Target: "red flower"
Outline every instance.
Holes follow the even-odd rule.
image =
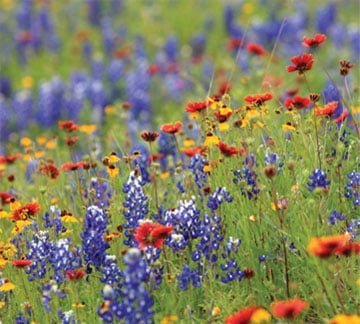
[[[85,168],[83,167],[87,165],[87,163],[83,161],[79,161],[81,162],[72,163],[74,162],[68,162],[62,165],[62,169],[65,171],[74,171],[78,169]]]
[[[32,261],[31,260],[21,259],[20,260],[16,260],[12,261],[12,263],[15,267],[19,268],[23,268],[28,266],[32,264]]]
[[[308,250],[310,254],[316,256],[320,258],[327,258],[331,256],[338,251],[342,251],[342,249],[348,242],[350,238],[350,234],[339,234],[341,235],[336,235],[320,237],[316,237],[311,239],[308,245]]]
[[[159,133],[157,132],[144,131],[144,132],[140,133],[142,134],[140,135],[143,140],[147,142],[153,142],[159,137]]]
[[[254,105],[260,106],[265,102],[271,100],[273,97],[271,93],[263,93],[261,94],[255,94],[249,95],[245,97],[245,101],[251,104],[256,104]]]
[[[13,164],[16,160],[21,158],[21,154],[12,154],[14,155],[0,156],[0,163]]]
[[[172,124],[171,123],[167,124],[163,124],[160,128],[160,130],[166,133],[173,134],[177,133],[182,127],[183,126],[181,122],[177,122]]]
[[[336,101],[332,101],[327,104],[322,108],[316,107],[314,110],[314,115],[317,116],[330,116],[334,113],[338,106],[338,102]]]
[[[229,82],[225,81],[223,82],[222,82],[218,88],[217,93],[218,96],[223,96],[225,94],[229,93],[231,89],[231,84]]]
[[[145,222],[138,227],[135,231],[134,237],[137,242],[140,249],[143,249],[147,247],[152,247],[161,248],[166,237],[171,234],[173,230],[173,226],[166,226],[156,223],[149,222]]]
[[[74,137],[69,137],[65,138],[65,141],[68,146],[72,146],[76,144],[78,140],[78,137],[76,136],[72,136]]]
[[[40,170],[42,174],[47,176],[51,178],[51,179],[55,179],[59,176],[60,172],[58,168],[53,164],[52,163],[48,163],[40,166]]]
[[[261,56],[264,56],[266,53],[265,49],[260,45],[256,43],[252,42],[249,42],[246,47],[247,52],[249,52],[249,53]]]
[[[72,132],[78,130],[78,125],[76,124],[71,120],[66,120],[68,121],[59,121],[58,124],[61,129],[67,132]]]
[[[298,56],[293,56],[291,60],[291,61],[294,65],[293,66],[289,66],[287,67],[287,71],[290,72],[298,71],[298,72],[300,75],[304,73],[306,71],[311,69],[314,62],[312,54],[304,53]]]
[[[150,75],[154,75],[158,73],[159,71],[160,73],[160,69],[159,65],[155,64],[151,64],[151,66],[150,64],[147,70],[147,73]]]
[[[325,42],[327,38],[324,34],[317,34],[312,38],[308,38],[305,36],[304,35],[303,41],[303,45],[306,47],[310,48],[314,48],[318,47],[321,43]]]
[[[340,247],[335,250],[335,254],[341,255],[344,256],[349,256],[353,254],[358,255],[360,254],[360,243],[354,242],[348,242],[348,243]]]
[[[25,220],[36,214],[40,211],[40,205],[36,202],[32,202],[22,206],[14,211],[13,211],[12,215],[12,219],[17,220]]]
[[[288,98],[286,99],[284,103],[285,107],[289,109],[293,109],[294,108],[299,109],[303,109],[309,107],[311,103],[311,100],[308,98],[307,97],[295,96],[296,97]]]
[[[215,111],[214,114],[217,120],[221,123],[225,122],[232,116],[232,112],[231,110],[227,110],[221,111],[221,110],[219,111]]]
[[[74,270],[70,270],[66,271],[66,276],[69,280],[73,281],[78,280],[84,277],[86,273],[84,270],[80,269],[72,269]]]
[[[349,113],[346,109],[345,111],[342,112],[340,116],[335,119],[336,124],[337,123],[341,123],[342,122],[348,117]]]
[[[237,155],[241,152],[235,148],[236,147],[226,145],[225,143],[221,142],[217,145],[222,154],[227,157],[230,157],[234,155]]]
[[[0,200],[2,205],[7,204],[9,204],[10,203],[12,198],[14,198],[13,195],[12,195],[7,192],[0,192]]]
[[[251,318],[256,311],[260,309],[260,307],[256,306],[253,306],[240,310],[226,318],[225,323],[228,324],[250,324],[251,322]]]
[[[210,104],[209,101],[205,100],[206,101],[196,102],[192,102],[188,103],[187,107],[186,107],[185,111],[191,113],[198,112],[206,109],[209,105]]]
[[[192,148],[184,148],[183,147],[182,152],[189,157],[193,157],[195,155],[201,155],[205,152],[206,148],[200,147],[194,147]]]
[[[273,303],[271,310],[274,316],[280,318],[290,319],[294,319],[304,310],[308,307],[308,303],[298,298],[293,298],[293,299],[286,301],[281,301]]]

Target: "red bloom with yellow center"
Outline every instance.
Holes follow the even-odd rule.
[[[285,107],[289,109],[290,108],[303,109],[309,107],[311,103],[311,100],[308,98],[307,97],[295,96],[296,97],[288,98],[286,99],[284,103]]]
[[[31,260],[21,259],[20,260],[16,260],[12,261],[12,265],[13,265],[18,268],[24,268],[32,264],[32,261]]]
[[[262,308],[258,306],[252,306],[242,309],[226,318],[225,323],[228,324],[247,324],[254,323],[267,322],[269,321],[271,317],[269,313],[265,310]]]
[[[78,125],[76,124],[71,120],[66,120],[68,121],[59,121],[58,124],[61,129],[67,132],[71,132],[75,131],[79,129]]]
[[[70,162],[65,163],[62,165],[62,169],[65,171],[74,171],[78,169],[85,168],[83,167],[87,164],[85,163],[87,162],[81,161],[77,162],[74,162],[76,163]]]
[[[191,113],[199,112],[206,109],[208,106],[209,108],[210,102],[206,100],[205,101],[197,102],[192,102],[188,103],[187,107],[186,107],[185,111]]]
[[[335,250],[335,254],[345,256],[349,256],[354,255],[352,254],[359,255],[360,253],[360,243],[354,242],[348,242],[348,243]]]
[[[293,299],[285,301],[279,301],[272,304],[271,310],[274,316],[279,318],[290,319],[294,319],[302,312],[308,307],[308,303],[304,301],[299,298],[293,298]]]
[[[10,203],[12,198],[15,198],[10,193],[6,192],[0,192],[0,200],[2,205],[7,204],[9,204]]]
[[[21,158],[21,154],[12,154],[14,155],[0,156],[0,163],[7,164],[13,164],[16,160]]]
[[[319,46],[321,44],[326,41],[327,37],[323,34],[316,34],[313,38],[309,38],[305,36],[304,35],[303,41],[303,45],[306,47],[311,48],[315,48]]]
[[[147,247],[152,247],[161,248],[166,237],[170,235],[173,230],[173,226],[165,226],[158,223],[146,222],[137,227],[135,231],[134,237],[138,244],[139,249],[143,249]]]
[[[316,237],[311,239],[308,245],[308,252],[312,255],[322,258],[327,258],[334,254],[346,245],[350,238],[350,234],[342,234],[338,235],[320,237]]]
[[[304,72],[311,69],[314,62],[312,54],[304,53],[298,56],[294,56],[290,59],[293,65],[291,65],[287,67],[287,71],[290,72],[298,71],[299,75],[304,74]]]
[[[14,211],[13,211],[12,215],[12,219],[16,220],[25,220],[37,214],[40,210],[40,205],[36,202],[32,202],[22,206]]]
[[[246,47],[246,51],[252,54],[254,54],[260,56],[264,56],[266,53],[265,49],[260,45],[256,43],[252,42],[249,42]]]
[[[166,133],[173,134],[177,133],[182,127],[183,126],[181,122],[175,122],[177,123],[173,123],[163,124],[160,128],[160,130]]]
[[[194,147],[192,148],[184,148],[183,147],[182,152],[189,157],[193,157],[195,155],[201,155],[205,152],[206,148],[202,147]]]
[[[271,93],[264,93],[262,94],[255,94],[249,95],[245,97],[245,101],[251,104],[256,104],[254,105],[260,106],[265,102],[271,100],[273,97]]]
[[[40,170],[42,174],[47,176],[51,178],[51,179],[55,179],[60,175],[60,171],[59,170],[55,165],[51,163],[47,163],[40,166]]]

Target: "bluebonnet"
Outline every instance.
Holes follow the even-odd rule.
[[[191,40],[192,56],[193,59],[198,59],[202,57],[205,51],[206,46],[206,42],[207,42],[205,34],[201,33],[197,34],[198,35],[193,36]]]
[[[158,139],[159,151],[159,153],[163,155],[162,156],[160,160],[160,165],[162,170],[164,171],[169,169],[168,166],[168,158],[171,157],[175,160],[176,160],[177,153],[176,144],[174,137],[167,134],[163,132],[160,132],[160,135]]]
[[[101,22],[102,14],[102,4],[100,0],[87,0],[88,14],[88,19],[91,24],[95,26],[99,26]]]
[[[343,107],[341,98],[341,94],[340,92],[334,83],[330,80],[328,80],[325,85],[323,92],[324,102],[326,104],[333,101],[337,101],[338,105],[335,111],[332,116],[332,117],[336,118],[340,116],[343,111]]]
[[[37,159],[33,159],[27,162],[27,164],[25,174],[25,180],[29,183],[33,183],[33,178],[32,178],[34,174],[38,169],[38,167],[39,163]]]
[[[233,183],[238,184],[240,187],[240,191],[242,195],[246,197],[250,200],[252,199],[256,199],[257,197],[260,192],[260,190],[257,185],[256,178],[257,180],[257,175],[255,171],[247,167],[243,167],[242,169],[236,170],[232,173],[234,174]]]
[[[241,38],[244,34],[242,28],[238,25],[236,24],[235,17],[236,14],[234,8],[230,5],[226,5],[224,9],[224,16],[225,26],[227,34],[231,37],[237,38]]]
[[[102,277],[100,280],[101,282],[116,288],[121,288],[123,278],[123,274],[121,270],[119,268],[116,261],[116,256],[112,255],[106,255],[104,263],[104,266],[101,272],[102,272]]]
[[[1,94],[4,98],[8,98],[11,97],[12,93],[12,87],[10,79],[7,77],[1,76],[0,74],[0,96]]]
[[[51,206],[50,208],[50,212],[46,211],[43,217],[42,218],[44,222],[44,227],[47,228],[53,228],[54,230],[55,236],[57,236],[66,231],[66,227],[63,224],[61,218],[61,211],[60,209],[55,207],[56,206]]]
[[[30,321],[27,317],[26,318],[24,314],[20,312],[16,318],[15,319],[15,324],[30,324]]]
[[[357,238],[359,236],[360,232],[360,218],[356,219],[352,219],[348,224],[346,229],[346,233],[352,234],[351,235],[351,239],[353,240]]]
[[[101,180],[95,177],[91,179],[89,189],[85,192],[85,197],[88,201],[88,206],[94,205],[101,209],[106,209],[110,204],[110,200],[112,196],[112,189],[108,182]]]
[[[11,110],[9,106],[4,99],[0,95],[0,142],[1,142],[5,141],[8,137],[10,133],[9,125],[10,115]]]
[[[193,270],[188,266],[190,265],[184,265],[181,273],[177,277],[178,285],[180,289],[186,291],[189,287],[190,283],[195,287],[200,287],[201,285],[202,279],[201,272],[198,264],[197,269]]]
[[[220,280],[224,283],[228,283],[235,280],[241,280],[244,276],[244,272],[240,268],[235,258],[238,253],[238,250],[240,246],[241,242],[239,239],[235,239],[232,237],[228,237],[227,244],[223,246],[223,251],[221,254],[222,259],[222,263],[220,265],[220,269],[223,271],[220,275]]]
[[[61,324],[76,324],[77,322],[75,315],[73,310],[66,311],[62,311],[60,308],[58,311],[58,315],[61,321]]]
[[[213,212],[218,209],[221,204],[225,201],[229,203],[233,201],[233,197],[230,194],[226,189],[225,187],[219,187],[210,195],[209,195],[207,203],[208,208],[210,208]]]
[[[192,172],[194,177],[194,181],[198,188],[201,189],[206,185],[207,179],[207,175],[204,171],[204,166],[206,165],[206,161],[204,157],[201,156],[196,154],[191,158],[191,162],[190,163],[189,168]]]
[[[138,227],[140,220],[143,220],[148,213],[148,197],[144,193],[141,183],[142,179],[139,177],[135,176],[135,172],[131,172],[129,176],[128,180],[123,186],[123,191],[126,195],[125,201],[123,203],[123,207],[125,208],[124,215],[126,222],[124,225],[125,233],[124,231],[125,239],[124,244],[130,246],[136,246],[136,242],[133,237],[132,231]]]
[[[178,41],[176,36],[172,35],[173,36],[169,36],[166,41],[164,47],[164,51],[166,54],[167,58],[170,62],[174,62],[177,61],[178,51]]]
[[[358,29],[359,28],[353,28],[349,30],[350,45],[354,58],[358,61],[360,61],[360,33]]]
[[[321,189],[327,189],[328,185],[330,184],[330,180],[327,179],[327,175],[326,174],[323,170],[319,169],[315,169],[311,175],[309,176],[308,189],[311,192],[318,188]]]
[[[87,212],[84,221],[84,230],[80,235],[82,239],[82,250],[84,259],[88,267],[92,265],[98,269],[103,265],[105,258],[105,251],[109,248],[109,244],[105,241],[103,237],[106,232],[107,221],[108,222],[106,213],[101,209],[94,205],[87,208]]]
[[[315,27],[318,32],[323,34],[327,34],[330,27],[336,23],[337,15],[337,6],[335,2],[328,2],[330,3],[324,5],[317,8],[315,15]]]
[[[33,103],[32,99],[31,92],[27,91],[21,91],[17,93],[16,94],[13,103],[14,110],[16,114],[17,129],[21,131],[26,129],[31,120],[33,112]]]
[[[134,159],[133,162],[134,168],[135,168],[140,172],[141,178],[140,183],[143,187],[146,184],[151,182],[151,181],[149,169],[150,162],[149,164],[148,154],[142,154],[142,155]]]
[[[50,280],[42,286],[42,296],[41,301],[45,311],[49,312],[52,310],[50,304],[54,295],[55,295],[59,298],[65,298],[66,294],[61,290],[59,288],[55,280]]]
[[[112,19],[109,17],[104,17],[101,22],[101,30],[102,34],[104,51],[107,55],[111,55],[115,49],[116,47],[116,37],[112,24]]]
[[[360,205],[360,172],[357,172],[354,170],[346,175],[349,180],[346,184],[345,189],[345,197],[352,200],[355,208]]]
[[[284,163],[277,153],[267,152],[264,159],[265,161],[265,165],[267,166],[271,165],[275,165],[277,168],[277,173],[280,173],[284,164]]]
[[[145,289],[144,284],[148,276],[147,263],[141,256],[141,252],[136,248],[130,248],[124,258],[125,269],[124,272],[124,284],[118,295],[113,293],[108,293],[107,296],[103,293],[105,300],[109,300],[111,312],[119,319],[124,320],[125,324],[145,323],[153,323],[153,312],[152,308],[153,304],[153,300],[149,292]],[[99,316],[105,315],[109,323],[111,315],[107,312],[101,313],[101,307],[98,311]]]
[[[259,262],[263,262],[266,261],[267,257],[266,255],[260,255],[258,258]]]
[[[330,225],[335,225],[337,221],[343,221],[345,220],[345,216],[344,215],[340,213],[335,210],[333,210],[330,214],[329,218],[328,216],[328,221]]]

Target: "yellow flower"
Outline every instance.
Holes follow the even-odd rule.
[[[116,110],[114,106],[110,105],[109,105],[105,107],[105,113],[108,114],[112,114],[116,112]]]
[[[0,171],[4,171],[6,168],[6,164],[4,164],[0,163]]]
[[[160,174],[160,178],[164,180],[165,179],[169,178],[170,174],[170,172],[163,172]]]
[[[0,309],[2,309],[6,304],[4,301],[0,301]]]
[[[250,217],[249,215],[249,220],[253,222],[256,222],[256,218],[255,215],[251,215]]]
[[[107,157],[108,164],[114,164],[118,162],[119,160],[120,162],[120,158],[115,154],[112,154]]]
[[[5,259],[1,258],[0,259],[0,269],[4,267],[5,265],[9,263],[9,261]]]
[[[46,145],[45,145],[47,149],[52,149],[56,148],[57,143],[55,139],[53,139],[48,141],[47,141]]]
[[[253,4],[249,2],[250,3],[245,3],[243,6],[243,12],[247,15],[248,15],[252,14],[254,10],[254,6]]]
[[[42,135],[41,135],[37,137],[36,140],[38,144],[43,145],[46,143],[46,137]]]
[[[9,9],[10,11],[13,7],[13,0],[1,0],[1,3],[0,8],[1,8],[8,11]]]
[[[72,215],[66,215],[61,217],[62,222],[67,223],[77,223],[79,222],[76,217],[75,217]]]
[[[11,218],[9,213],[5,211],[0,211],[0,219],[5,218]]]
[[[269,322],[271,318],[271,314],[264,309],[260,308],[259,309],[255,311],[251,317],[251,323],[256,323]]]
[[[217,306],[213,307],[211,314],[213,316],[217,316],[221,314],[221,308]]]
[[[356,283],[359,287],[360,285],[360,279],[359,277],[356,281]]]
[[[356,106],[358,107],[354,107],[351,109],[353,114],[360,114],[360,106]]]
[[[33,84],[33,80],[31,76],[27,76],[23,78],[22,79],[22,87],[26,89],[28,89],[32,88]]]
[[[291,131],[295,131],[296,129],[291,122],[289,122],[287,123],[282,125],[282,129],[284,132]]]
[[[224,132],[222,131],[227,131],[229,128],[229,124],[225,122],[221,123],[219,123],[219,131]]]
[[[220,115],[225,116],[226,116],[231,113],[232,113],[233,110],[229,107],[225,106],[227,107],[221,107],[219,110]]]
[[[190,147],[194,146],[195,144],[194,140],[190,138],[186,138],[183,143],[183,146],[187,148]]]
[[[14,211],[20,208],[21,207],[21,203],[17,201],[13,201],[15,202],[11,202],[10,205],[10,210],[13,211]]]
[[[15,289],[15,285],[10,282],[7,280],[6,279],[4,284],[0,286],[0,291],[4,292],[9,291]]]
[[[26,227],[32,224],[32,221],[28,220],[20,220],[16,221],[15,225],[12,231],[12,234],[17,234],[23,231],[25,227]]]
[[[113,165],[111,165],[107,167],[107,171],[111,178],[112,178],[116,177],[119,173],[119,168],[118,168]]]
[[[204,146],[209,147],[207,146],[215,145],[219,144],[220,141],[218,137],[212,134],[208,134],[206,137],[204,144]]]
[[[36,151],[35,154],[35,158],[40,158],[44,156],[44,152],[42,151]]]
[[[207,173],[211,172],[212,169],[210,165],[205,165],[203,169],[203,171]]]
[[[0,241],[0,246],[1,256],[5,258],[6,259],[12,258],[15,255],[16,251],[16,246],[10,243],[8,243],[4,244],[4,243]]]
[[[174,315],[168,315],[166,316],[162,319],[160,323],[163,324],[170,324],[174,323],[179,320],[178,316]]]
[[[51,200],[51,204],[52,204],[54,205],[58,203],[58,199],[55,197],[54,196]]]
[[[199,112],[194,112],[189,114],[190,120],[195,120],[199,119],[199,115],[200,116]]]
[[[24,154],[23,156],[23,160],[26,162],[28,162],[32,160],[32,156],[29,154]]]
[[[360,317],[356,315],[348,315],[340,314],[338,315],[337,315],[332,319],[329,322],[329,324],[360,324]]]
[[[84,303],[73,303],[72,306],[74,308],[85,308],[86,307]]]
[[[32,143],[32,140],[31,139],[27,137],[23,137],[22,139],[21,137],[20,144],[25,147],[29,147]]]
[[[83,125],[79,127],[80,132],[86,133],[87,134],[91,134],[95,132],[97,128],[96,125],[92,124],[86,124],[88,125]]]

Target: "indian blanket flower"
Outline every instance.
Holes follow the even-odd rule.
[[[316,48],[321,44],[325,42],[327,38],[324,34],[316,34],[314,37],[310,38],[309,38],[305,36],[303,38],[303,44],[305,47],[312,48]]]
[[[145,131],[140,134],[140,135],[142,139],[146,142],[152,142],[156,141],[156,139],[161,135],[157,132],[155,132]]]
[[[171,134],[176,134],[182,127],[183,126],[181,122],[177,122],[173,123],[163,124],[160,128],[160,130],[166,133]]]
[[[237,148],[233,146],[229,146],[223,142],[220,142],[217,146],[222,154],[227,157],[232,157],[232,156],[240,154],[241,151],[237,149]]]
[[[32,202],[27,204],[26,204],[18,208],[12,212],[12,219],[17,220],[15,221],[22,220],[26,220],[37,214],[40,210],[40,205],[36,202]]]
[[[242,324],[261,323],[270,321],[271,317],[271,315],[264,309],[258,306],[251,306],[246,308],[245,308],[238,311],[227,317],[225,321],[226,324]]]
[[[261,106],[263,104],[267,101],[271,100],[273,97],[271,93],[263,93],[259,94],[255,94],[249,95],[245,97],[245,101],[251,104],[253,104],[257,106]]]
[[[165,226],[158,223],[154,223],[149,221],[144,221],[135,231],[134,238],[138,243],[139,249],[143,250],[144,248],[151,247],[161,248],[163,244],[165,239],[171,234],[173,230],[173,226]]]
[[[86,274],[86,273],[83,269],[80,268],[78,269],[67,270],[66,273],[66,278],[70,280],[71,281],[75,281],[83,278]]]
[[[335,254],[344,256],[359,255],[360,253],[360,243],[356,242],[349,242],[344,245],[340,247],[335,250]]]
[[[185,111],[190,113],[194,113],[202,111],[208,108],[210,104],[210,102],[206,100],[204,101],[196,102],[192,102],[188,103],[186,108]]]
[[[246,50],[248,53],[260,56],[264,56],[266,53],[265,49],[260,45],[256,43],[253,42],[249,42],[246,47]]]
[[[246,167],[242,167],[244,168],[237,170],[233,172],[234,177],[233,179],[233,183],[238,185],[240,187],[240,191],[242,195],[247,197],[249,200],[254,199],[256,199],[260,192],[260,190],[256,182],[257,176],[256,172],[250,168]]]
[[[335,254],[339,249],[343,248],[350,239],[350,234],[339,234],[339,235],[316,237],[311,239],[308,245],[308,252],[312,255],[322,258],[327,258]]]
[[[299,75],[303,75],[305,71],[311,70],[312,67],[314,62],[312,54],[304,53],[303,54],[296,56],[291,57],[291,61],[293,65],[291,65],[287,67],[287,71],[290,72],[298,71]]]
[[[311,175],[309,176],[308,189],[311,192],[315,190],[315,189],[319,189],[324,191],[328,190],[328,185],[330,184],[330,180],[327,179],[327,175],[326,174],[323,170],[319,169],[315,169]]]
[[[79,129],[79,126],[76,124],[71,120],[66,120],[68,121],[59,121],[58,124],[60,128],[66,132],[73,132]]]
[[[272,304],[271,309],[272,312],[275,317],[280,318],[291,320],[295,319],[308,307],[308,303],[297,297],[290,300],[284,301],[279,301]]]
[[[360,172],[357,172],[354,170],[346,175],[349,180],[346,184],[345,189],[345,194],[344,194],[347,199],[351,199],[353,202],[354,207],[356,207],[360,206]]]
[[[295,97],[287,98],[284,102],[284,104],[287,109],[291,109],[295,108],[299,110],[302,109],[304,109],[310,106],[311,102],[311,101],[308,97],[294,96]]]
[[[333,101],[328,103],[324,106],[322,107],[315,107],[314,110],[314,115],[317,116],[332,116],[336,110],[338,106],[338,102],[337,101]]]
[[[332,318],[328,323],[329,324],[359,324],[360,322],[360,316],[356,315],[344,314],[339,314]]]
[[[31,265],[32,261],[30,260],[24,259],[20,259],[18,260],[14,260],[12,261],[12,265],[16,267],[17,268],[24,268],[30,265]]]

